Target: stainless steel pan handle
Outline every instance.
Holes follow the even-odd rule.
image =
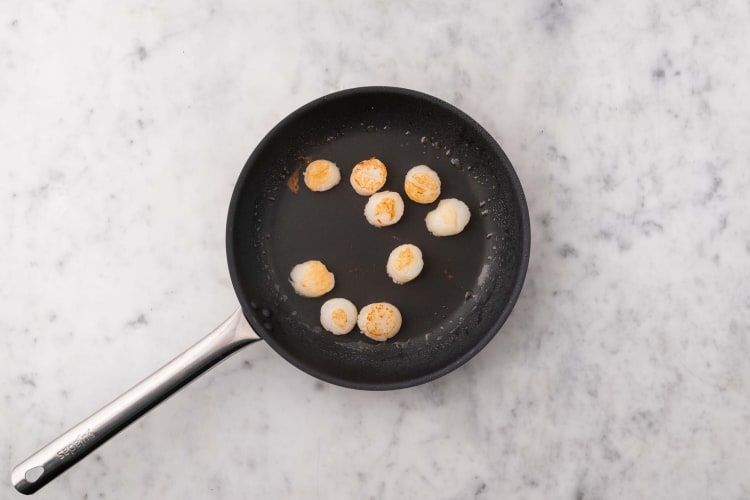
[[[239,308],[224,322],[208,335],[113,401],[60,436],[15,467],[11,474],[12,483],[19,492],[26,494],[34,493],[82,459],[120,431],[204,372],[241,348],[260,339],[250,326]]]

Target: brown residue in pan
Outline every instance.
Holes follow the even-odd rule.
[[[290,190],[295,194],[299,192],[299,171],[301,167],[298,167],[289,177],[287,180],[287,185]]]

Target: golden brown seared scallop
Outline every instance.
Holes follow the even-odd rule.
[[[361,331],[368,337],[377,341],[385,341],[397,334],[401,327],[402,323],[402,317],[400,312],[396,306],[386,302],[380,302],[367,305],[360,310],[357,323]]]
[[[332,290],[335,284],[335,280],[334,276],[321,261],[315,260],[310,260],[294,266],[290,274],[290,281],[298,294],[307,297],[319,297]]]
[[[419,165],[410,169],[405,176],[404,189],[406,194],[411,200],[421,204],[428,204],[433,202],[439,197],[441,190],[441,182],[437,173],[429,167],[425,165]]]
[[[343,335],[348,333],[352,330],[356,323],[358,314],[356,307],[352,302],[344,298],[335,298],[327,300],[321,307],[320,314],[320,322],[324,329],[336,335]]]
[[[416,246],[412,244],[404,244],[397,247],[391,252],[387,262],[386,270],[388,274],[396,284],[404,284],[414,279],[421,273],[424,264],[421,250]]]
[[[341,178],[340,171],[336,164],[327,160],[316,160],[307,165],[303,173],[305,185],[312,191],[326,191],[332,188],[340,182]]]
[[[402,218],[404,211],[404,203],[399,193],[390,191],[384,191],[374,194],[370,197],[365,207],[364,212],[367,221],[372,225],[378,227],[390,226],[396,223]]]
[[[373,157],[368,160],[364,160],[356,165],[353,170],[350,177],[350,182],[355,191],[359,194],[365,196],[369,196],[380,190],[385,185],[387,174],[387,170],[385,165],[378,159]]]

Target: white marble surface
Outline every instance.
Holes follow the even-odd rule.
[[[750,5],[747,1],[519,2],[356,2],[254,2],[198,0],[145,3],[11,0],[0,5],[0,243],[0,472],[0,498],[18,498],[9,482],[10,467],[209,331],[236,307],[223,253],[225,215],[236,175],[257,141],[288,112],[320,95],[351,86],[385,84],[416,88],[457,104],[489,129],[513,161],[527,193],[533,232],[531,263],[525,289],[503,332],[467,366],[431,384],[397,392],[366,393],[323,384],[290,366],[265,345],[253,345],[194,383],[40,492],[37,498],[278,498],[447,499],[750,498],[750,57]]]

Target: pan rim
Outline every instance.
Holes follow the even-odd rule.
[[[453,105],[434,96],[408,88],[389,86],[363,86],[337,91],[317,98],[291,112],[267,133],[256,146],[240,172],[233,190],[228,209],[225,241],[229,272],[235,294],[241,306],[245,317],[257,334],[269,344],[273,350],[298,369],[320,380],[346,388],[377,391],[402,389],[423,384],[441,377],[455,370],[470,360],[490,342],[500,330],[510,315],[520,295],[527,272],[530,253],[530,222],[526,198],[515,169],[496,140],[474,119]],[[257,158],[272,139],[290,123],[311,109],[331,100],[367,94],[392,94],[421,100],[450,112],[476,129],[503,164],[510,180],[511,188],[519,204],[521,232],[521,258],[515,280],[508,299],[497,319],[492,324],[467,351],[450,363],[426,374],[392,382],[359,382],[320,371],[304,363],[281,347],[254,316],[247,312],[253,308],[242,292],[237,271],[237,258],[234,251],[234,226],[241,189]]]

